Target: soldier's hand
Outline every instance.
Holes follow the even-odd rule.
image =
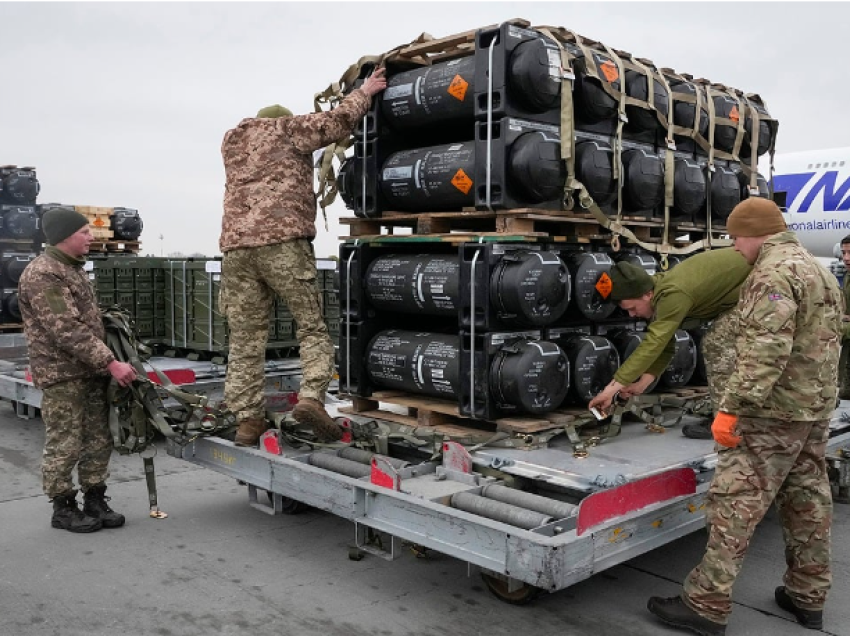
[[[370,97],[375,95],[385,89],[387,85],[387,81],[385,75],[386,70],[383,66],[377,69],[366,79],[361,87]]]
[[[741,437],[735,434],[735,428],[738,420],[737,416],[719,411],[711,427],[712,434],[716,442],[721,445],[728,448],[734,448],[740,442]]]
[[[643,373],[639,379],[623,388],[620,392],[620,398],[627,399],[644,393],[656,378],[655,376],[648,373]]]
[[[131,364],[122,362],[115,360],[108,365],[107,370],[120,386],[124,387],[130,385],[136,378],[136,372],[134,368]]]
[[[595,408],[606,414],[610,409],[617,394],[623,387],[623,385],[613,379],[606,388],[597,395],[589,402],[588,409]]]

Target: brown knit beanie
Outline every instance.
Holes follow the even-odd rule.
[[[611,269],[609,274],[612,285],[612,289],[609,299],[616,302],[638,298],[654,288],[653,280],[644,268],[627,261],[622,261],[615,264]]]
[[[787,226],[779,208],[772,200],[760,197],[750,197],[737,205],[730,214],[726,222],[726,227],[729,234],[734,237],[757,237],[775,234],[787,230]]]

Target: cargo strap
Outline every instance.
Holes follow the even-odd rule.
[[[655,432],[662,432],[666,429],[675,427],[679,425],[683,416],[694,411],[695,400],[688,398],[683,398],[666,395],[656,395],[651,394],[635,396],[622,403],[616,404],[612,412],[611,425],[619,433],[622,423],[622,417],[627,413],[632,413],[645,423],[648,430]],[[665,407],[677,409],[678,415],[674,420],[668,420],[663,411]]]
[[[118,361],[132,364],[138,377],[128,387],[121,387],[114,379],[110,379],[107,394],[109,409],[109,426],[115,449],[121,454],[141,453],[149,449],[157,431],[168,438],[177,439],[182,443],[187,443],[199,435],[212,434],[231,427],[234,423],[226,414],[207,408],[207,397],[186,392],[176,387],[166,375],[157,369],[153,370],[160,382],[159,387],[150,380],[143,363],[149,356],[149,350],[136,339],[128,312],[119,307],[112,307],[101,313],[106,333],[106,343]],[[143,457],[152,517],[161,518],[161,513],[156,508],[157,502],[153,456]],[[160,390],[177,401],[180,406],[169,412],[163,405]]]
[[[363,73],[364,67],[377,68],[394,59],[407,47],[433,40],[432,36],[425,32],[409,43],[396,47],[380,55],[363,56],[355,63],[349,66],[337,82],[333,82],[323,91],[314,95],[314,112],[324,112],[323,105],[327,105],[329,110],[336,107],[352,89]],[[338,193],[338,188],[332,160],[336,158],[340,164],[344,160],[346,150],[354,144],[354,137],[350,134],[326,147],[321,156],[318,168],[318,188],[315,196],[322,212],[326,230],[328,230],[326,208],[334,202]]]
[[[530,434],[471,430],[448,433],[429,427],[414,426],[382,420],[370,420],[362,422],[347,418],[346,426],[352,438],[347,442],[323,443],[317,441],[309,428],[296,422],[290,413],[274,413],[269,415],[282,440],[295,447],[307,446],[313,448],[339,448],[351,446],[389,456],[389,443],[408,446],[421,452],[429,453],[431,461],[442,456],[444,441],[454,441],[462,445],[470,452],[484,448],[510,448],[525,449],[545,447],[551,439],[563,432],[557,428]]]
[[[683,247],[674,247],[669,242],[669,209],[673,203],[674,158],[671,150],[676,149],[672,139],[673,123],[673,107],[672,92],[660,73],[670,96],[667,121],[668,147],[665,158],[665,218],[663,243],[659,244],[642,241],[628,228],[624,226],[620,218],[612,219],[602,211],[575,175],[575,127],[572,90],[561,90],[560,145],[561,158],[566,162],[566,176],[564,188],[563,209],[573,211],[577,200],[580,208],[591,213],[600,225],[612,233],[612,248],[616,251],[620,249],[619,236],[623,237],[649,251],[659,254],[664,265],[669,254],[685,255],[715,246],[732,245],[729,241],[713,240],[709,231],[706,238]],[[560,27],[534,27],[540,32],[555,42],[561,51],[562,78],[571,80],[575,77],[571,57],[562,44],[568,42],[573,43],[583,51],[589,73],[598,78],[598,72],[590,50],[578,34]],[[605,90],[618,101],[619,112],[625,117],[624,106],[628,99],[624,98],[625,91],[616,91],[604,79],[600,79]],[[615,174],[621,176],[620,155],[618,151],[614,157]],[[624,80],[621,59],[611,51],[617,61],[621,84]],[[699,89],[696,97],[691,101],[696,101],[698,118],[701,106]],[[682,132],[692,137],[696,132],[681,127]],[[640,100],[632,100],[636,104],[641,104]],[[644,69],[646,62],[639,62]],[[621,200],[621,190],[617,198]],[[618,180],[618,188],[622,187]]]

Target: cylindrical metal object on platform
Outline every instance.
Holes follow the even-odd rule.
[[[513,488],[495,484],[486,486],[481,490],[484,497],[530,510],[547,515],[555,519],[567,518],[575,514],[577,510],[577,505],[572,504],[529,493]]]
[[[367,450],[349,446],[339,449],[336,454],[342,458],[364,464],[370,465],[372,460],[377,454]],[[391,464],[394,468],[399,469],[409,465],[407,461],[386,456],[382,456],[387,462]]]
[[[322,452],[315,452],[309,455],[308,460],[311,465],[354,478],[359,478],[371,475],[371,466],[355,461],[349,459],[345,459],[336,455]]]
[[[451,506],[458,509],[510,525],[528,530],[545,525],[554,521],[551,516],[466,492],[459,492],[451,496]]]

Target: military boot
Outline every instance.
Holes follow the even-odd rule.
[[[705,418],[705,420],[697,422],[685,424],[682,428],[682,435],[691,439],[705,439],[709,440],[713,438],[711,430],[711,420]]]
[[[309,424],[312,428],[315,435],[320,441],[331,442],[341,439],[343,432],[342,428],[332,419],[323,406],[318,400],[310,398],[303,398],[297,403],[292,412],[293,418],[298,422],[302,424]]]
[[[252,446],[256,445],[260,437],[268,428],[268,424],[264,418],[249,418],[239,422],[239,426],[235,436],[235,445],[240,446]]]
[[[100,519],[86,514],[78,508],[76,497],[76,491],[71,490],[54,497],[52,501],[54,510],[51,522],[53,528],[63,529],[77,533],[86,533],[98,531],[103,526]]]
[[[775,601],[780,608],[794,615],[798,623],[806,628],[816,630],[823,630],[822,610],[807,610],[796,606],[787,592],[785,586],[780,586],[775,589]]]
[[[83,512],[91,517],[98,519],[102,522],[102,527],[107,528],[116,528],[124,525],[125,521],[124,515],[113,511],[107,503],[111,498],[105,496],[106,487],[104,483],[90,488],[84,493],[84,505]]]
[[[647,606],[648,610],[668,625],[693,632],[701,636],[725,636],[726,630],[726,625],[709,620],[687,606],[680,596],[668,598],[656,597],[650,597]]]

